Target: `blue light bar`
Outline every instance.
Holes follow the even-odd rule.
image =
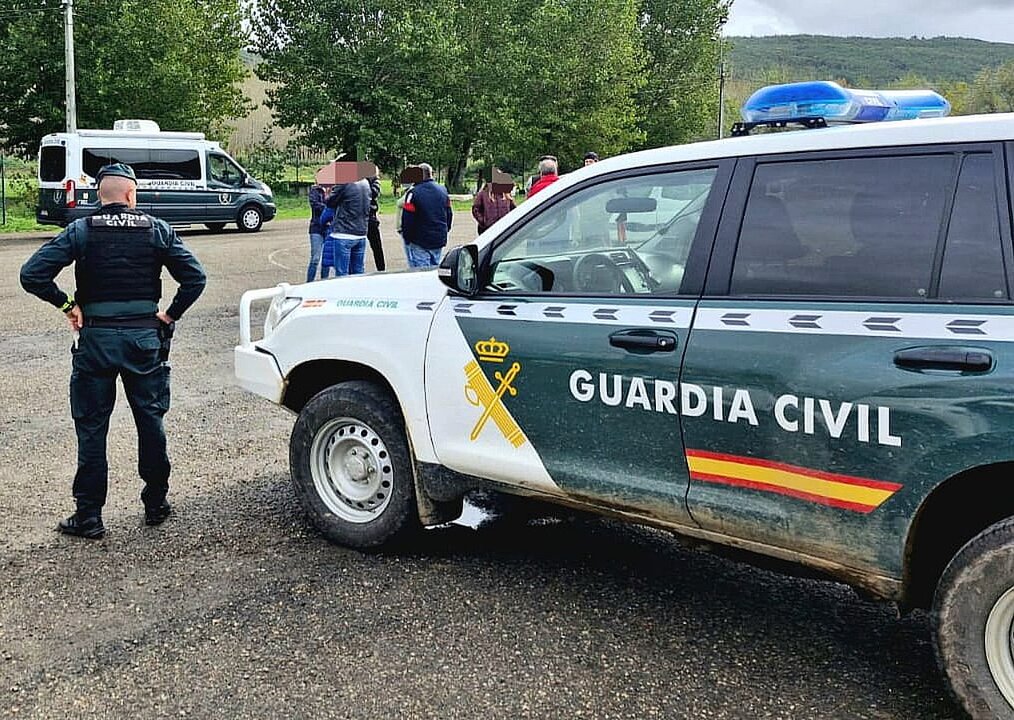
[[[890,90],[878,92],[888,102],[894,103],[887,119],[892,120],[945,117],[951,112],[951,104],[943,97],[932,90]]]
[[[744,122],[753,123],[821,117],[828,123],[856,123],[944,116],[950,112],[950,104],[941,95],[929,90],[893,91],[878,91],[847,89],[828,81],[805,82],[767,86],[753,93],[741,109]]]

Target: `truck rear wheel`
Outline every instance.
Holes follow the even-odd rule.
[[[937,657],[955,697],[975,720],[1014,719],[1014,518],[1009,518],[990,527],[968,542],[952,559],[939,582],[934,602]]]
[[[290,438],[290,471],[298,497],[311,522],[333,542],[361,549],[380,547],[420,527],[416,503],[412,462],[403,421],[399,409],[390,394],[373,383],[354,381],[330,387],[313,397],[299,414]]]

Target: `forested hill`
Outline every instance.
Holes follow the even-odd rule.
[[[1014,44],[996,43],[960,38],[879,38],[791,35],[766,37],[730,37],[731,50],[729,72],[732,79],[743,81],[789,81],[818,79],[841,80],[852,86],[879,87],[908,76],[916,76],[934,82],[972,82],[982,68],[994,67],[1014,59]]]

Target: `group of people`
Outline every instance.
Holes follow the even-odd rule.
[[[363,273],[365,269],[365,246],[369,243],[377,270],[382,271],[386,268],[378,211],[381,191],[379,170],[374,176],[349,183],[334,184],[328,188],[317,183],[308,191],[311,214],[309,226],[310,255],[306,282],[329,277]],[[452,225],[452,211],[448,189],[434,181],[432,166],[424,163],[414,167],[417,182],[407,183],[397,202],[396,230],[403,239],[408,267],[432,267],[438,265]],[[479,235],[516,207],[513,195],[513,183],[487,182],[475,195],[471,209]],[[533,180],[525,195],[529,198],[559,179],[557,157],[543,154],[539,159],[539,176]],[[595,151],[584,155],[585,167],[599,160]],[[396,188],[402,187],[398,177],[392,182]]]
[[[163,419],[169,408],[169,350],[175,324],[203,292],[207,278],[201,265],[168,223],[137,210],[137,179],[132,167],[117,163],[104,166],[97,172],[99,211],[69,224],[64,231],[36,251],[21,268],[20,281],[24,289],[61,310],[74,334],[70,402],[78,441],[77,466],[73,487],[76,511],[56,526],[63,534],[99,540],[107,533],[102,518],[108,483],[106,439],[116,396],[115,378],[121,377],[138,432],[138,471],[145,485],[141,493],[145,525],[161,525],[173,511],[168,499],[170,469]],[[364,272],[365,244],[370,243],[378,269],[385,269],[377,215],[380,186],[378,171],[371,177],[332,186],[327,193],[320,184],[311,188],[311,258],[307,281],[313,280],[324,257],[323,278],[331,267],[340,275]],[[452,213],[447,189],[433,181],[432,167],[422,163],[399,202],[399,228],[410,267],[437,266],[451,226]],[[513,208],[512,183],[490,183],[476,197],[472,208],[480,233]],[[529,198],[558,179],[556,157],[540,157],[540,176],[527,193]],[[164,267],[180,285],[166,311],[159,309]],[[54,281],[68,265],[75,265],[76,295],[65,293]],[[585,165],[598,160],[589,152]]]
[[[378,215],[381,188],[379,172],[374,176],[349,183],[334,184],[328,189],[318,184],[311,187],[309,194],[311,217],[309,226],[310,258],[307,270],[307,282],[313,281],[319,275],[321,279],[331,276],[332,269],[337,277],[365,272],[365,246],[369,243],[377,270],[383,271],[386,267]],[[434,181],[432,167],[424,163],[417,166],[419,179],[407,188],[398,202],[399,218],[397,229],[404,242],[406,258],[410,267],[430,267],[438,265],[452,222],[450,198],[446,188]]]

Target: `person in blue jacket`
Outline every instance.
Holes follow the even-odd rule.
[[[419,166],[422,172],[422,181],[414,185],[410,193],[406,196],[402,216],[402,234],[405,241],[408,260],[410,267],[431,267],[439,265],[443,249],[447,243],[448,233],[452,224],[452,211],[448,192],[445,187],[435,182],[432,176],[432,166],[422,162]]]

